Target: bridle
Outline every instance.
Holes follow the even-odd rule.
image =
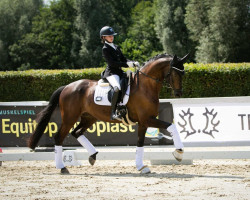
[[[180,75],[180,76],[184,75],[184,70],[181,70],[181,72],[178,68],[174,67],[171,67],[165,79],[166,79],[166,87],[172,89],[174,92],[174,94],[180,94],[182,93],[182,89],[174,89],[171,84],[172,80],[171,78],[171,74],[172,70],[173,70],[177,71]],[[169,80],[168,82],[168,78],[169,76]]]
[[[163,85],[164,85],[164,80],[166,80],[167,88],[169,88],[173,89],[174,91],[176,93],[180,92],[183,90],[181,89],[174,89],[173,88],[171,85],[171,74],[173,70],[177,71],[180,75],[184,75],[185,71],[177,68],[178,67],[174,67],[172,61],[170,63],[170,68],[166,76],[166,78],[165,76],[163,81],[162,81],[159,79],[157,79],[145,73],[140,70],[137,70],[138,76],[138,81],[139,79],[139,73],[140,73],[145,76]],[[168,79],[169,76],[169,81],[167,81]]]
[[[182,89],[174,89],[171,84],[172,80],[171,79],[171,73],[174,69],[180,76],[183,76],[185,73],[184,69],[182,70],[174,66],[173,65],[173,61],[171,61],[170,64],[170,69],[166,77],[165,77],[167,85],[167,88],[172,88],[170,89],[174,90],[174,94],[180,94],[182,93]],[[169,76],[169,81],[167,81],[168,79]]]

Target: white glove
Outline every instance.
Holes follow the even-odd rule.
[[[140,67],[140,65],[138,61],[136,61],[133,63],[135,65],[133,66]]]
[[[130,62],[127,62],[127,64],[129,67],[133,67],[134,66],[132,61],[128,61]]]

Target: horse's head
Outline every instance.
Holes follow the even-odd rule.
[[[178,58],[175,54],[172,60],[170,62],[170,67],[168,71],[165,73],[167,73],[165,76],[172,89],[174,90],[174,95],[176,98],[180,98],[182,95],[182,78],[184,74],[184,64],[189,54],[188,54],[183,57],[184,58]]]
[[[184,64],[189,54],[188,54],[182,58],[178,58],[175,54],[175,56],[171,56],[166,54],[162,54],[156,56],[148,61],[146,63],[143,68],[140,69],[139,72],[148,78],[154,81],[154,82],[163,84],[164,80],[165,79],[166,79],[171,88],[174,90],[174,96],[178,98],[182,96],[182,77],[184,74]]]

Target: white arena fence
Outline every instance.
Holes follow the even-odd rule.
[[[179,131],[185,147],[184,159],[180,164],[192,164],[193,160],[198,159],[250,159],[250,97],[227,97],[223,98],[209,98],[175,99],[165,99],[160,102],[171,102],[173,109],[174,121]],[[0,161],[35,160],[54,160],[54,152],[31,152],[26,148],[15,148],[14,153],[12,148],[5,147],[0,155]],[[177,164],[172,155],[173,146],[157,145],[145,146],[144,160],[150,160],[152,164]],[[135,160],[135,146],[124,146],[122,147],[97,147],[99,153],[97,157],[98,160]],[[72,160],[84,160],[88,159],[88,154],[84,149],[80,148],[73,150],[68,150],[72,148],[64,148],[64,158],[66,162]],[[159,139],[159,133],[161,130],[149,131],[146,136],[153,141]],[[9,103],[0,103],[2,105]]]

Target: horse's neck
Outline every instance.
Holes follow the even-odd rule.
[[[156,73],[152,73],[152,69],[151,71],[143,70],[143,74],[139,72],[138,73],[136,77],[136,74],[134,80],[135,86],[134,84],[133,89],[137,89],[135,90],[136,92],[138,88],[140,90],[145,93],[146,93],[150,96],[151,94],[152,98],[158,98],[159,96],[160,91],[162,86],[161,82],[157,80],[160,80],[160,75],[156,76]]]
[[[156,79],[162,81],[164,80],[164,65],[166,65],[162,62],[154,62],[152,63],[147,66],[143,68],[142,69],[141,71],[154,79]]]

